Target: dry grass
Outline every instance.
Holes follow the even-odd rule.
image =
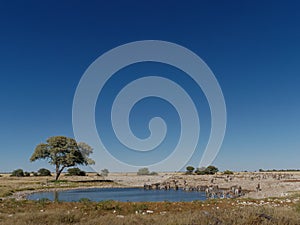
[[[167,202],[157,203],[127,203],[108,201],[96,203],[92,202],[79,202],[75,203],[39,201],[17,201],[10,199],[0,202],[0,224],[7,225],[15,224],[13,225],[53,224],[57,225],[70,224],[82,225],[109,224],[119,225],[117,224],[144,225],[162,224],[171,225],[179,224],[188,225],[200,225],[208,224],[219,225],[262,224],[274,224],[287,225],[300,224],[300,213],[292,206],[286,205],[278,208],[261,206],[259,207],[242,207],[230,205],[236,200],[225,200],[214,202],[196,202],[186,203],[182,202],[174,203]],[[153,213],[147,213],[147,209],[153,211]]]

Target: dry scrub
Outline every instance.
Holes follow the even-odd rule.
[[[300,214],[297,210],[295,204],[284,204],[279,207],[261,206],[242,206],[237,204],[236,200],[226,200],[199,202],[201,201],[186,203],[182,202],[170,203],[172,202],[150,203],[125,203],[121,202],[107,201],[96,203],[87,201],[74,203],[60,202],[51,202],[44,200],[36,201],[17,201],[12,199],[8,199],[0,202],[0,224],[7,225],[22,225],[26,224],[29,225],[42,224],[46,225],[73,224],[79,225],[110,224],[118,225],[119,224],[139,225],[168,224],[173,225],[177,224],[190,225],[199,225],[206,224],[223,225],[228,224],[232,225],[249,224],[278,224],[283,225],[287,224],[292,225],[300,224]]]

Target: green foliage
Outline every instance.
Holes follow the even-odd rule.
[[[26,171],[25,173],[24,171],[24,175],[25,177],[29,177],[30,175],[30,173]]]
[[[137,173],[137,175],[158,175],[158,173],[153,171],[151,173],[148,168],[140,168]]]
[[[24,177],[24,171],[21,169],[17,169],[13,171],[11,175],[13,177]]]
[[[188,174],[192,174],[195,168],[192,166],[187,166],[186,169]]]
[[[101,176],[105,177],[108,176],[109,172],[109,170],[108,169],[105,169],[101,170]]]
[[[206,167],[197,168],[195,171],[196,174],[199,175],[211,175],[217,173],[219,171],[217,167],[213,166],[207,166],[209,167],[204,168]],[[188,172],[193,170],[191,169],[194,167],[189,168],[191,170],[188,170],[188,167],[187,168],[187,174],[191,174],[193,172]]]
[[[96,164],[95,163],[95,161],[88,157],[89,155],[93,153],[93,148],[87,144],[83,142],[80,142],[76,145],[78,145],[79,150],[84,158],[84,159],[88,165]]]
[[[78,168],[70,168],[69,170],[68,168],[68,173],[65,175],[70,176],[86,176],[86,172],[81,170]]]
[[[38,170],[38,176],[51,176],[51,173],[48,169],[42,168]]]
[[[56,181],[60,175],[64,168],[71,167],[77,165],[85,165],[92,164],[95,162],[87,157],[91,154],[93,150],[91,147],[84,143],[77,143],[74,139],[62,136],[55,136],[47,139],[46,143],[42,143],[36,146],[35,150],[30,159],[30,161],[34,161],[40,159],[47,159],[50,164],[55,165],[56,169]]]
[[[222,173],[225,175],[230,175],[234,174],[233,171],[227,170],[226,170]]]
[[[32,176],[38,176],[38,173],[33,171],[34,172],[30,172],[34,175]]]
[[[150,173],[148,168],[140,168],[137,173],[137,175],[149,175]]]
[[[219,171],[217,167],[213,166],[209,166],[205,169],[205,173],[208,174],[214,174],[218,172]]]
[[[204,167],[200,167],[202,168],[197,168],[195,171],[196,174],[199,175],[205,175],[206,174],[205,171],[206,168]]]

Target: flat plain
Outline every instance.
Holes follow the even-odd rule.
[[[62,176],[59,182],[53,182],[53,177],[11,177],[7,174],[2,174],[0,178],[0,225],[12,224],[16,225],[27,224],[145,224],[183,224],[187,225],[216,224],[300,224],[300,172],[262,173],[236,173],[232,175],[224,175],[220,174],[212,175],[185,175],[181,173],[160,173],[155,176],[138,176],[134,173],[111,173],[105,179],[113,182],[98,181],[104,179],[90,172],[86,177],[72,177]],[[36,201],[26,200],[26,195],[32,192],[77,188],[104,187],[133,187],[142,186],[146,183],[170,182],[176,179],[180,187],[187,185],[191,186],[200,185],[217,185],[221,188],[228,188],[237,185],[248,191],[244,196],[232,199],[209,199],[205,201],[181,202],[122,202],[112,201],[92,202],[87,199],[83,199],[79,202],[53,202],[43,199]],[[261,191],[256,189],[259,182]]]

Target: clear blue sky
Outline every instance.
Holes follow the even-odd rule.
[[[292,168],[300,168],[300,15],[300,2],[292,1],[182,1],[178,4],[173,1],[129,1],[122,1],[111,3],[103,1],[3,1],[0,4],[0,100],[1,104],[0,129],[1,148],[0,171],[11,171],[17,168],[22,168],[29,171],[42,167],[52,168],[44,162],[29,163],[29,159],[36,145],[46,140],[48,136],[63,135],[73,137],[72,122],[72,102],[76,87],[83,73],[92,62],[103,53],[119,45],[134,41],[152,39],[170,41],[186,47],[198,54],[211,68],[219,82],[226,101],[228,118],[226,135],[220,152],[213,164],[221,169],[246,170]],[[97,118],[101,117],[101,109],[97,106]],[[140,133],[141,137],[148,134]],[[193,158],[190,164],[197,160]]]

